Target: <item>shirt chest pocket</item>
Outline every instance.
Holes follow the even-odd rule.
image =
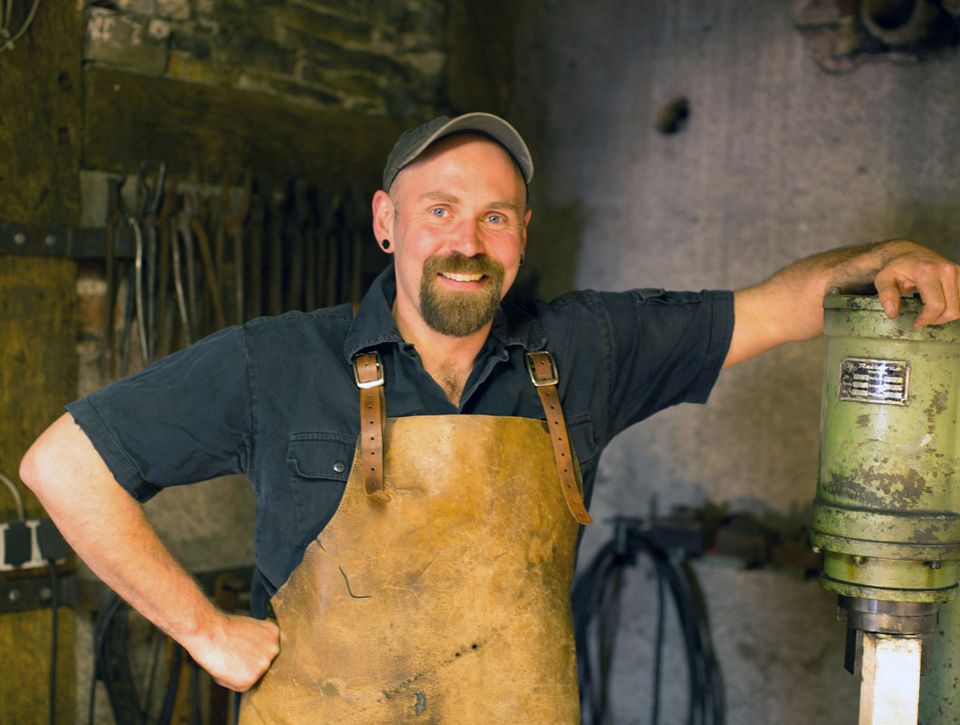
[[[314,539],[334,516],[342,498],[352,465],[356,443],[353,438],[337,433],[311,432],[291,434],[287,454],[288,473],[293,496],[296,521],[302,538]]]

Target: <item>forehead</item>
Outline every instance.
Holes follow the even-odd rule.
[[[399,191],[410,191],[424,187],[446,188],[450,185],[464,185],[474,189],[488,187],[495,188],[511,196],[524,193],[525,186],[521,172],[513,157],[498,143],[485,135],[469,133],[458,133],[444,138],[433,144],[416,159],[400,171],[390,189],[391,195]]]

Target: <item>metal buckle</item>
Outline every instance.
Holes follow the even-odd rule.
[[[541,351],[537,352],[528,352],[526,355],[526,364],[530,378],[535,387],[545,387],[558,384],[558,376],[556,367],[551,354],[547,351]],[[544,355],[549,362],[551,370],[551,378],[543,380],[538,379],[536,371],[535,355]]]
[[[376,369],[378,377],[373,380],[364,382],[359,379],[358,366],[355,360],[354,369],[354,375],[357,386],[361,389],[369,389],[382,386],[384,385],[383,369],[380,358],[379,353],[375,351],[372,354],[374,355],[376,362]]]

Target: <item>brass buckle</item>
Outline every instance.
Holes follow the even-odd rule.
[[[380,358],[379,353],[375,351],[373,353],[376,363],[377,378],[370,381],[360,381],[358,367],[355,360],[354,369],[354,375],[357,386],[361,389],[369,389],[382,386],[384,385],[384,380],[383,369]]]
[[[537,352],[530,352],[526,353],[526,364],[530,378],[535,387],[546,387],[558,384],[558,376],[556,367],[551,354],[547,351],[541,351]],[[539,379],[536,370],[535,355],[544,355],[549,362],[551,375],[548,379]]]

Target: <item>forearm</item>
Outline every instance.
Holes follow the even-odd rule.
[[[821,335],[823,328],[822,299],[832,287],[847,289],[875,285],[889,317],[897,316],[900,294],[919,289],[926,307],[917,324],[940,324],[956,317],[956,265],[924,247],[908,240],[891,240],[867,245],[841,248],[805,258],[781,270],[762,283],[735,293],[735,325],[733,338],[725,366],[735,364],[786,342],[809,339]]]
[[[155,625],[177,641],[222,685],[242,692],[259,680],[279,650],[279,633],[276,624],[219,612],[168,550],[147,519],[140,505],[117,483],[94,447],[69,415],[62,416],[35,442],[21,464],[21,479],[31,487],[69,543],[94,573]]]
[[[217,611],[189,575],[178,563],[160,539],[137,502],[115,480],[82,432],[69,415],[64,415],[34,444],[21,465],[21,478],[34,492],[67,540],[92,571],[149,620],[173,638],[184,643],[208,629]]]

